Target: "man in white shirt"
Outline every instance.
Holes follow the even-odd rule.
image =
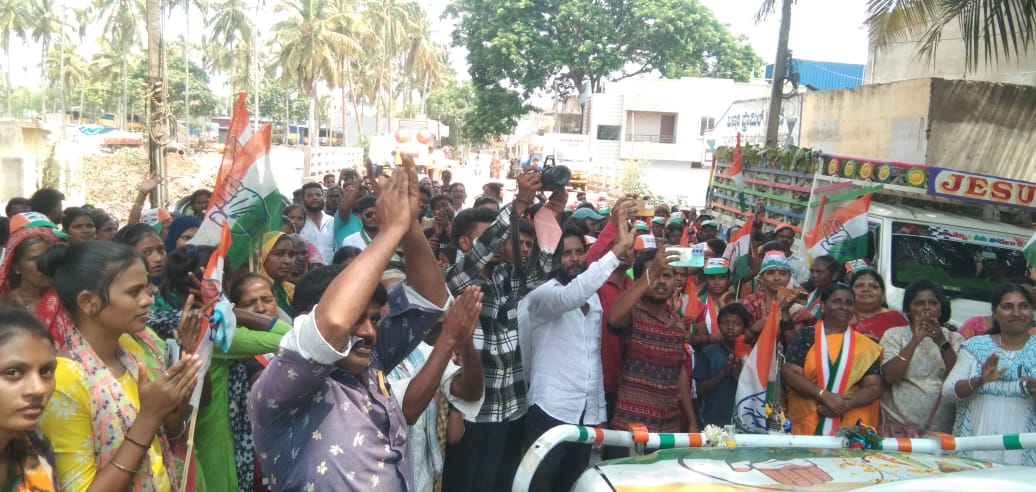
[[[528,400],[530,407],[526,415],[525,444],[527,450],[545,431],[562,424],[595,425],[607,421],[600,351],[602,308],[597,292],[619,265],[619,258],[632,250],[634,236],[629,232],[625,216],[619,218],[616,242],[611,251],[587,268],[585,239],[579,230],[567,229],[562,234],[560,265],[553,278],[528,294],[519,309],[519,338],[529,386]],[[530,490],[569,490],[589,463],[591,448],[588,444],[565,443],[555,448],[545,457],[533,478]]]
[[[302,237],[315,246],[323,258],[325,264],[330,264],[333,258],[334,250],[334,219],[324,211],[325,205],[325,198],[321,184],[316,182],[303,184],[303,205],[306,210],[306,218],[305,223],[300,233]]]
[[[359,216],[362,224],[361,230],[346,237],[343,241],[341,246],[353,246],[363,251],[378,233],[378,219],[375,206],[376,202],[376,198],[371,195],[367,195],[356,202],[354,209],[355,213]]]
[[[792,250],[795,240],[795,233],[791,225],[785,224],[780,224],[774,232],[774,240],[779,242],[782,246],[791,268],[792,276],[792,280],[798,285],[805,284],[809,279],[809,272],[808,267],[804,259],[794,254]]]

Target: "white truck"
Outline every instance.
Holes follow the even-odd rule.
[[[869,239],[866,257],[886,281],[886,301],[891,309],[901,310],[904,287],[917,278],[926,278],[940,285],[951,300],[951,329],[955,329],[971,316],[990,314],[989,293],[1002,282],[1027,275],[1027,265],[1021,251],[1033,232],[1030,225],[1036,210],[1036,184],[930,166],[815,153],[804,150],[785,159],[770,157],[768,165],[749,157],[744,162],[744,189],[749,210],[761,207],[757,219],[770,225],[789,224],[801,235],[794,247],[802,248],[801,234],[817,225],[821,198],[826,196],[828,212],[865,193],[873,193],[868,215]],[[719,221],[728,226],[743,224],[746,214],[741,210],[734,182],[726,176],[730,152],[719,152],[710,184],[710,205]]]

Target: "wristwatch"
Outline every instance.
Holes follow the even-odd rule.
[[[940,344],[940,350],[943,351],[943,352],[952,348],[951,342],[947,340]]]

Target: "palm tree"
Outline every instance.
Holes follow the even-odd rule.
[[[11,68],[11,56],[10,41],[12,36],[24,38],[26,34],[26,22],[29,17],[29,10],[24,0],[6,0],[0,3],[0,41],[3,45],[6,58],[4,74],[5,78],[6,116],[12,116],[12,99],[13,89],[10,78]]]
[[[250,69],[252,61],[252,44],[255,40],[255,28],[248,11],[249,5],[243,0],[221,0],[211,6],[213,13],[208,22],[207,27],[211,33],[209,41],[219,53],[209,59],[210,64],[221,72],[229,75],[232,93],[249,88]]]
[[[341,110],[343,138],[342,146],[346,138],[347,98],[347,89],[351,86],[350,79],[347,73],[349,64],[352,59],[363,55],[362,39],[366,32],[366,27],[361,16],[357,13],[357,5],[355,0],[332,0],[332,8],[338,14],[335,29],[341,36],[337,38],[333,47],[337,68],[339,72],[338,77],[341,100]],[[357,131],[363,131],[359,127]]]
[[[372,74],[377,80],[377,99],[384,97],[384,107],[389,120],[393,115],[393,102],[396,90],[393,84],[395,72],[401,68],[401,57],[411,45],[411,33],[421,32],[421,22],[425,17],[419,6],[412,2],[401,3],[394,0],[382,0],[368,4],[364,13],[369,26],[372,39],[367,44],[369,48],[373,48],[377,58],[376,73]],[[380,115],[381,105],[375,103],[378,114],[376,122],[376,131],[380,130]]]
[[[349,42],[337,29],[343,21],[341,12],[336,12],[332,3],[328,0],[285,0],[275,7],[275,13],[290,16],[272,26],[280,49],[277,55],[278,64],[283,68],[282,81],[287,84],[294,79],[302,91],[310,97],[309,123],[310,131],[309,141],[311,146],[316,146],[319,140],[319,128],[315,126],[317,119],[316,115],[319,102],[318,83],[322,81],[329,86],[334,86],[338,81],[335,69],[335,48]]]
[[[103,22],[108,49],[117,51],[123,57],[118,71],[121,75],[122,81],[122,93],[120,103],[120,127],[125,130],[129,108],[128,99],[128,81],[129,73],[127,65],[127,58],[132,54],[134,46],[142,39],[140,19],[145,17],[145,8],[142,0],[94,0],[94,7],[97,18]]]
[[[868,0],[867,6],[869,34],[872,45],[878,49],[897,42],[918,40],[919,52],[930,60],[935,55],[944,28],[951,22],[959,23],[967,68],[971,70],[976,68],[980,60],[999,61],[1001,56],[1006,60],[1026,54],[1036,41],[1036,2],[1029,0]]]
[[[45,64],[50,45],[54,35],[64,36],[62,21],[59,17],[53,0],[33,0],[29,8],[29,14],[27,29],[33,40],[41,44],[40,67],[44,85],[41,95],[41,115],[46,113],[47,74]]]
[[[82,92],[89,74],[90,64],[75,50],[52,48],[44,62],[44,72],[47,80],[60,81],[64,91],[63,98],[77,89],[81,91],[80,104],[80,111],[82,111]]]

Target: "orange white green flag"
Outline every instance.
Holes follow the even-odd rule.
[[[269,124],[262,125],[257,131],[253,132],[249,113],[245,104],[247,94],[241,92],[238,97],[228,130],[223,158],[210,202],[201,226],[190,243],[200,245],[217,245],[220,239],[222,225],[225,221],[229,225],[234,244],[225,257],[234,269],[245,263],[249,257],[258,247],[264,234],[270,230],[280,228],[282,209],[281,197],[275,181],[270,162],[271,128]]]
[[[740,430],[750,433],[764,433],[768,431],[767,422],[768,412],[778,407],[777,368],[776,344],[779,331],[780,309],[774,300],[762,331],[754,347],[743,362],[735,397],[735,423]]]
[[[218,245],[209,258],[201,279],[201,302],[210,307],[202,319],[202,328],[195,346],[190,348],[190,352],[199,356],[203,363],[197,377],[197,382],[189,401],[191,410],[190,427],[187,436],[187,454],[184,461],[190,465],[184,467],[181,483],[187,484],[189,475],[195,463],[192,457],[194,446],[194,439],[205,375],[210,367],[214,352],[217,347],[224,353],[228,352],[236,324],[236,318],[233,313],[233,306],[226,298],[223,285],[227,253],[232,249],[233,241],[229,222],[224,221],[220,228],[221,235]],[[219,300],[214,305],[208,304],[214,300]]]
[[[864,257],[867,253],[869,237],[868,212],[872,194],[868,193],[821,219],[815,227],[805,235],[805,239],[808,257],[807,261],[811,263],[813,258],[824,255],[833,256],[841,264]]]
[[[751,234],[755,218],[754,215],[749,215],[743,225],[731,239],[727,247],[724,252],[724,256],[729,262],[729,266],[731,273],[731,279],[732,285],[738,285],[748,273],[750,267],[749,262],[751,251]]]

